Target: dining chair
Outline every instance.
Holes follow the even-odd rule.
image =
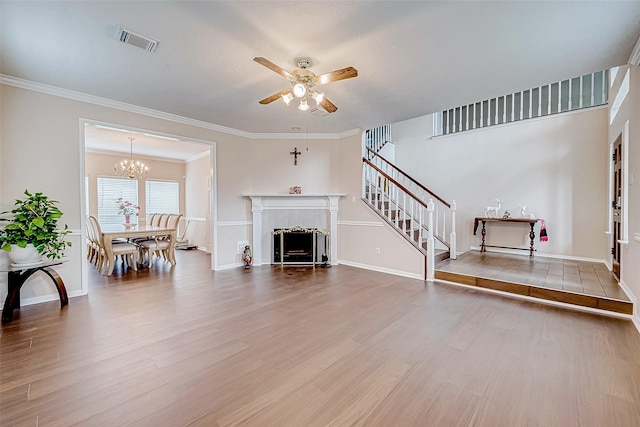
[[[149,214],[147,218],[147,224],[150,225],[154,225],[154,221],[157,214],[153,213],[151,214]]]
[[[168,221],[171,216],[171,214],[162,214],[161,213],[160,218],[158,225],[161,227],[166,227],[168,223]]]
[[[97,265],[98,259],[98,248],[95,241],[95,234],[94,230],[93,225],[89,217],[88,216],[86,220],[87,248],[87,258],[92,264]]]
[[[140,259],[143,264],[147,259],[149,267],[152,263],[154,254],[158,257],[162,257],[166,260],[169,260],[169,252],[171,240],[169,235],[164,235],[160,236],[156,236],[152,239],[148,239],[138,243],[140,250]],[[172,214],[167,215],[166,228],[177,230],[178,223],[183,214]]]
[[[138,248],[135,244],[118,241],[112,241],[113,259],[107,259],[100,225],[96,217],[90,216],[89,219],[91,221],[95,236],[97,245],[99,246],[99,262],[97,267],[103,275],[108,269],[112,262],[114,264],[119,255],[122,258],[123,264],[137,271],[138,255]]]

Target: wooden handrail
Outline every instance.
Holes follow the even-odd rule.
[[[436,194],[414,179],[409,175],[401,169],[394,165],[388,160],[375,151],[370,149],[371,148],[366,147],[368,151],[371,151],[374,155],[378,157],[395,169],[406,177],[415,184],[428,193],[443,204],[448,208],[451,208],[450,204]],[[368,162],[370,161],[364,158],[362,159]]]

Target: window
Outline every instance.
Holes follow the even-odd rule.
[[[146,180],[146,214],[158,213],[179,214],[179,186],[177,181],[162,181]]]
[[[124,216],[119,214],[119,207],[117,201],[121,196],[125,201],[129,201],[136,205],[138,204],[138,181],[126,178],[116,178],[98,177],[97,181],[98,187],[97,191],[98,201],[98,219],[101,224],[120,224],[124,222]],[[134,216],[130,219],[132,223],[138,223],[138,218]]]

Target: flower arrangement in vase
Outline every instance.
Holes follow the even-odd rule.
[[[122,196],[116,200],[119,209],[118,214],[124,215],[125,219],[125,224],[129,226],[131,216],[139,216],[140,205],[134,205],[132,202],[124,200]]]

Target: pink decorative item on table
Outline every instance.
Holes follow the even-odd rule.
[[[131,216],[139,216],[140,205],[135,205],[131,202],[125,200],[121,197],[116,200],[119,209],[118,214],[124,215],[125,219],[125,225],[130,225],[131,220]]]

